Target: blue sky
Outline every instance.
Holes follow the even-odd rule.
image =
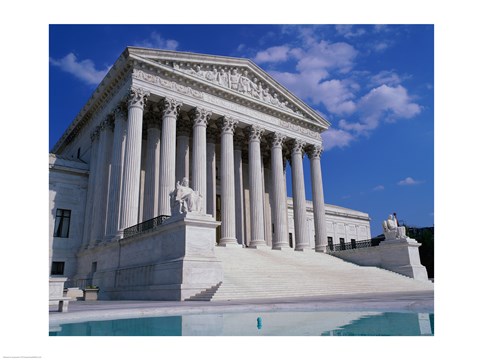
[[[325,199],[327,203],[343,206],[369,213],[371,218],[372,236],[381,233],[381,221],[394,211],[400,219],[411,225],[430,226],[434,225],[434,25],[428,25],[161,25],[49,25],[49,144],[50,150],[80,110],[109,68],[127,46],[138,46],[249,58],[327,119],[333,125],[324,135],[325,152],[322,157],[322,165]],[[304,159],[307,197],[311,198],[308,159]]]

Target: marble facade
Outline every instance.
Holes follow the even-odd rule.
[[[192,189],[200,194],[201,209],[220,223],[216,241],[219,246],[271,247],[276,250],[292,248],[298,251],[326,252],[329,238],[338,243],[342,229],[349,239],[370,239],[369,215],[324,204],[321,159],[323,150],[321,133],[331,124],[249,60],[243,59],[132,47],[127,47],[79,114],[54,147],[51,157],[51,229],[53,234],[56,209],[78,207],[70,221],[75,227],[76,244],[64,251],[83,264],[75,264],[65,275],[77,280],[86,278],[94,271],[91,254],[121,240],[125,229],[162,215],[172,216],[171,195],[177,183],[187,179]],[[70,193],[72,205],[54,201],[65,196],[58,188],[67,175],[80,178],[79,187]],[[305,156],[309,157],[313,199],[306,201],[303,162]],[[291,163],[293,198],[286,199],[286,161]],[[51,236],[51,262],[61,259],[63,255],[53,243],[59,240]],[[71,168],[61,170],[58,158],[66,159]]]

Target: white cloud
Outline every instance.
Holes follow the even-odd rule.
[[[397,185],[404,186],[416,185],[421,183],[421,181],[415,180],[411,177],[406,177],[405,179],[401,180],[397,183]]]
[[[51,64],[58,67],[62,70],[73,75],[85,83],[89,85],[95,85],[99,84],[104,77],[108,73],[109,67],[103,70],[97,70],[93,61],[89,59],[78,61],[76,56],[72,53],[68,53],[64,58],[58,60],[51,58],[50,59]]]
[[[156,32],[152,32],[149,37],[149,38],[136,43],[133,45],[140,47],[155,48],[169,50],[175,50],[177,49],[179,45],[178,41],[170,39],[164,39],[160,34]]]
[[[377,74],[371,77],[370,81],[370,85],[375,86],[387,85],[388,86],[395,86],[400,84],[402,80],[398,74],[397,74],[393,71],[387,71],[383,70],[385,71],[381,71]]]
[[[339,80],[332,80],[328,82],[322,83],[321,82],[331,76],[332,72],[337,71],[341,73],[346,73],[352,69],[357,52],[351,45],[342,42],[338,43],[330,43],[323,41],[314,43],[302,50],[298,48],[292,49],[287,46],[281,46],[268,49],[262,52],[257,53],[256,60],[267,61],[284,61],[290,58],[300,59],[296,66],[297,72],[288,72],[270,71],[271,75],[282,84],[293,91],[298,96],[304,99],[309,100],[316,104],[323,102],[329,111],[340,114],[353,112],[354,108],[354,104],[351,100],[354,96],[349,89],[350,83]]]
[[[344,130],[353,131],[359,134],[364,134],[378,127],[380,121],[392,122],[403,118],[407,119],[415,116],[421,112],[421,106],[415,103],[404,87],[400,85],[394,87],[382,85],[373,89],[361,98],[357,104],[357,109],[361,116],[361,121],[352,123],[342,120],[339,124],[340,128]]]
[[[375,187],[374,186],[373,191],[382,191],[386,188],[382,185],[379,185]]]
[[[338,25],[335,27],[337,32],[341,35],[347,38],[352,38],[360,36],[366,34],[366,30],[363,28],[356,27],[354,30],[353,25]]]
[[[341,129],[330,128],[322,134],[323,144],[324,150],[328,150],[332,149],[336,147],[343,148],[349,146],[351,142],[356,138],[350,133]]]
[[[335,79],[322,82],[317,86],[317,90],[313,96],[315,102],[322,102],[326,107],[329,112],[336,114],[352,113],[355,109],[355,104],[352,100],[355,96],[349,89],[347,82]]]
[[[271,47],[265,50],[258,52],[253,60],[258,63],[275,62],[283,62],[289,59],[290,48],[284,45],[280,46]]]
[[[391,42],[385,41],[380,41],[372,44],[372,47],[374,51],[378,52],[382,52],[389,48],[392,45]]]
[[[304,55],[297,65],[297,70],[301,72],[321,69],[326,70],[338,70],[343,73],[350,71],[354,64],[354,60],[358,53],[353,46],[343,42],[336,43],[332,43],[322,40],[308,48]]]

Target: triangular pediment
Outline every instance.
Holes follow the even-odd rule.
[[[274,109],[288,113],[295,117],[316,125],[325,130],[330,126],[329,122],[275,80],[271,76],[249,59],[162,50],[133,47],[128,47],[128,56],[137,60],[143,60],[174,72],[179,76],[183,76],[221,90],[227,91]]]

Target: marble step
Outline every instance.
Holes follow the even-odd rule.
[[[302,297],[319,295],[368,293],[429,290],[433,289],[433,283],[423,283],[399,274],[374,267],[364,267],[350,263],[327,254],[310,252],[278,251],[267,249],[221,248],[215,251],[218,259],[222,261],[224,272],[224,281],[214,294],[209,293],[196,295],[195,300],[211,301],[255,298]]]

